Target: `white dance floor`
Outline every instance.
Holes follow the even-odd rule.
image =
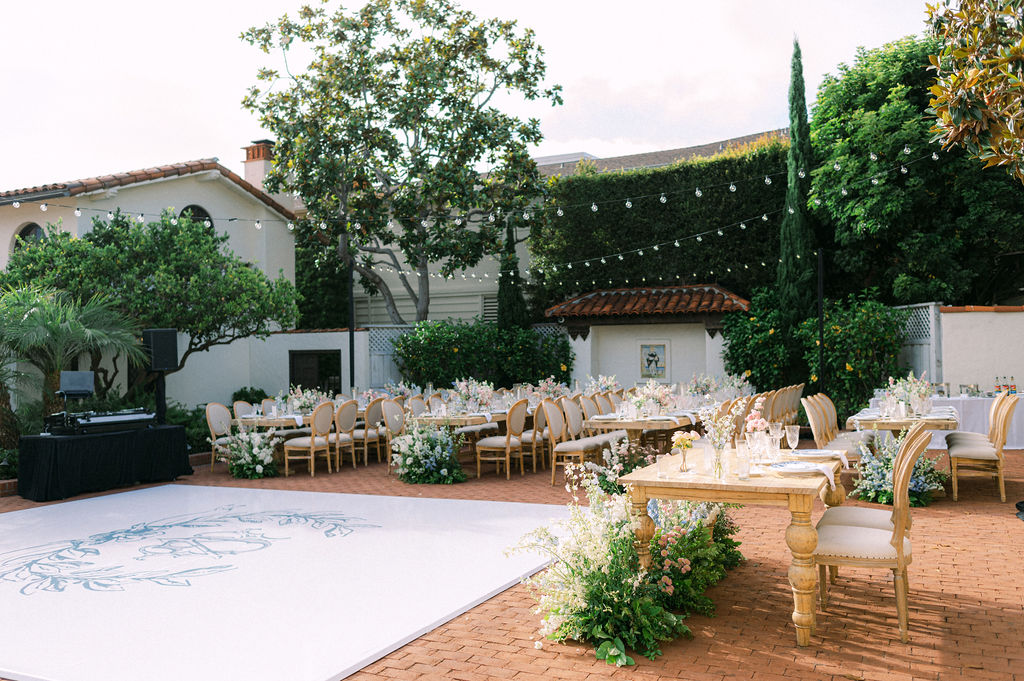
[[[326,681],[342,678],[514,584],[546,563],[540,555],[504,554],[525,532],[565,515],[565,508],[546,505],[167,485],[0,515],[0,677],[24,681],[236,681]]]

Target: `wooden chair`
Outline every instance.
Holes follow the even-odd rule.
[[[613,408],[612,411],[615,411],[622,402],[621,391],[610,391],[607,395],[608,400],[611,402]]]
[[[268,416],[272,414],[273,409],[276,405],[276,399],[272,398],[266,398],[261,401],[261,411],[264,416]]]
[[[990,412],[988,418],[989,428],[987,434],[968,431],[953,431],[946,434],[945,439],[948,448],[955,444],[992,444],[996,441],[998,425],[998,417],[1001,406],[1009,395],[1009,391],[1003,391],[997,395],[990,406]]]
[[[873,443],[874,435],[873,431],[848,431],[840,433],[835,430],[836,426],[834,406],[827,397],[820,393],[816,395],[801,399],[810,424],[813,436],[817,447],[823,449],[843,450],[851,461],[859,460],[861,443],[869,446]],[[827,405],[832,405],[831,411]]]
[[[392,463],[392,440],[404,432],[405,422],[405,414],[402,404],[396,399],[385,399],[381,405],[385,428],[385,432],[387,456],[387,474],[390,474]]]
[[[614,412],[615,408],[607,393],[598,393],[593,396],[601,414],[610,414]]]
[[[570,464],[582,464],[587,455],[596,455],[602,447],[597,441],[587,440],[576,440],[568,436],[566,425],[566,419],[561,407],[553,401],[546,399],[539,406],[544,410],[549,436],[549,449],[551,453],[551,484],[554,485],[558,466],[564,467]]]
[[[340,472],[342,463],[342,451],[346,446],[351,452],[353,468],[356,468],[356,456],[354,432],[358,409],[358,402],[354,400],[347,400],[338,406],[334,414],[334,432],[329,434],[328,439],[334,450],[335,462],[335,468]]]
[[[380,425],[383,420],[382,403],[384,398],[377,398],[368,403],[365,412],[364,424],[362,428],[356,428],[353,432],[353,438],[357,449],[361,449],[364,460],[364,466],[368,465],[368,451],[371,443],[376,450],[379,463],[381,459],[380,439],[385,435]]]
[[[233,403],[233,411],[235,419],[239,419],[245,416],[249,416],[255,412],[253,405],[246,401],[238,400]]]
[[[546,468],[545,454],[546,444],[549,435],[544,414],[544,410],[538,405],[534,412],[532,429],[524,430],[520,438],[522,442],[523,447],[530,446],[533,463],[533,472],[535,473],[537,469],[538,452],[540,455],[540,460],[543,468]]]
[[[1006,501],[1003,471],[1004,459],[1003,451],[1008,431],[1019,397],[1015,395],[1009,395],[1002,400],[996,420],[997,425],[994,440],[986,443],[974,440],[962,440],[949,445],[949,452],[954,502],[958,500],[959,473],[963,470],[974,471],[990,475],[997,478],[1001,503]]]
[[[579,400],[579,404],[582,410],[584,419],[588,420],[593,418],[601,413],[595,400],[591,397],[585,395],[581,395]],[[586,434],[592,434],[589,430]]]
[[[427,405],[423,397],[418,395],[410,398],[408,406],[412,416],[418,416],[426,411],[427,411]]]
[[[439,392],[430,395],[427,401],[429,408],[431,412],[436,413],[446,403]]]
[[[231,432],[231,413],[225,405],[215,402],[207,403],[205,411],[207,422],[211,437],[211,470],[213,469],[218,452],[227,456],[229,452],[226,446],[230,440]]]
[[[310,422],[311,435],[288,439],[284,444],[284,473],[287,478],[289,474],[289,460],[308,460],[310,476],[315,476],[315,462],[317,454],[322,452],[327,461],[328,474],[332,472],[331,461],[331,447],[329,437],[333,421],[334,412],[333,403],[325,401],[314,409]]]
[[[486,437],[482,438],[475,443],[477,478],[481,478],[481,462],[496,462],[497,471],[500,475],[501,464],[504,463],[506,471],[506,478],[510,480],[510,466],[513,453],[519,458],[521,476],[524,475],[524,470],[522,446],[522,438],[527,413],[528,401],[524,399],[516,402],[509,408],[506,420],[506,434]]]
[[[890,569],[893,573],[899,628],[901,641],[905,643],[909,641],[907,568],[912,560],[911,542],[906,532],[910,522],[909,483],[914,465],[931,438],[918,437],[905,440],[903,445],[908,448],[898,468],[894,468],[894,499],[892,515],[894,523],[892,529],[880,529],[847,525],[830,525],[820,528],[813,558],[819,569],[819,586],[822,608],[828,604],[828,584],[825,566],[878,567]]]

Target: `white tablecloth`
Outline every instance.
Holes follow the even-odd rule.
[[[989,411],[994,398],[988,397],[933,397],[933,407],[951,406],[956,409],[960,416],[960,430],[987,434],[989,426],[988,419]],[[1014,413],[1007,435],[1005,449],[1024,449],[1024,407],[1018,406]],[[933,431],[933,438],[929,448],[945,449],[944,431]],[[878,408],[880,404],[879,398],[873,398],[870,403],[871,408]]]

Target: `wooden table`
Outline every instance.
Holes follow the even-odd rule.
[[[831,490],[825,475],[781,476],[769,471],[745,481],[727,477],[721,481],[695,472],[685,475],[675,473],[666,478],[658,478],[656,464],[636,470],[621,478],[619,482],[630,486],[632,513],[640,519],[636,535],[641,565],[646,568],[650,565],[649,543],[655,531],[655,523],[647,513],[648,500],[655,498],[663,499],[785,506],[790,510],[791,521],[785,532],[785,541],[793,556],[788,575],[794,598],[793,621],[795,625],[797,646],[808,646],[815,623],[815,592],[817,580],[813,557],[817,542],[817,533],[809,518],[815,497],[820,497],[827,506],[842,505],[846,492],[839,480],[839,461],[833,464],[836,488]]]
[[[234,426],[238,426],[262,428],[296,428],[301,427],[296,423],[295,416],[267,416],[261,415],[259,416],[244,417],[240,419],[232,419],[231,424]],[[311,414],[306,414],[302,416],[302,425],[309,425],[311,420]]]
[[[685,416],[679,416],[670,418],[660,417],[616,418],[612,419],[604,418],[593,418],[584,420],[584,427],[591,430],[596,430],[604,432],[616,430],[625,430],[630,441],[638,441],[645,430],[672,430],[682,427],[693,425],[689,417]]]
[[[856,414],[849,417],[846,423],[846,428],[852,430],[857,429],[858,423],[861,430],[868,430],[875,429],[896,432],[908,430],[918,422],[924,422],[927,430],[956,430],[959,426],[958,420],[952,417],[939,416],[917,417],[892,417],[888,418],[874,417],[861,417]]]
[[[486,415],[480,414],[459,414],[442,416],[438,416],[423,414],[413,417],[409,417],[410,421],[432,425],[461,427],[486,423],[501,423],[507,420],[507,412],[490,413],[490,420]]]

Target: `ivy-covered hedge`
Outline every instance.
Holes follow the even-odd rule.
[[[438,388],[450,386],[454,380],[470,377],[491,382],[497,387],[510,387],[516,383],[535,383],[553,374],[559,381],[568,382],[574,355],[565,337],[547,337],[532,329],[517,328],[499,329],[495,324],[478,320],[472,322],[454,321],[423,321],[394,341],[394,358],[405,381],[422,386],[431,383]]]
[[[530,292],[535,309],[542,309],[581,291],[641,284],[704,283],[715,281],[744,296],[756,287],[769,285],[775,280],[780,216],[776,213],[765,223],[758,216],[783,208],[786,184],[785,173],[788,141],[768,138],[726,151],[714,157],[677,163],[667,167],[600,173],[582,171],[573,176],[552,179],[547,210],[539,214],[531,234],[532,280]],[[549,267],[682,238],[746,220],[746,230],[734,227],[703,237],[701,242],[685,238],[677,249],[674,245],[617,258],[585,266],[559,267],[556,274]],[[774,175],[771,185],[763,181],[767,175]],[[626,208],[625,197],[631,197],[632,208]],[[555,207],[561,207],[564,216],[558,217]],[[595,212],[590,207],[595,201],[600,209]],[[735,183],[736,191],[730,191],[729,183]],[[694,195],[699,186],[702,197]],[[659,201],[663,191],[667,201]]]

